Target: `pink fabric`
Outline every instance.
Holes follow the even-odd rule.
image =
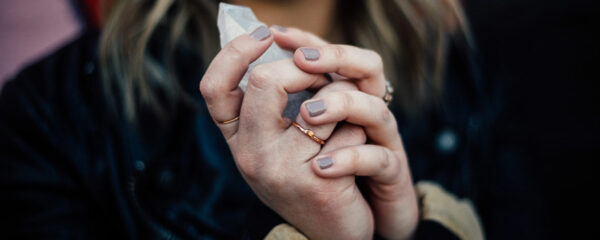
[[[0,89],[5,82],[16,74],[19,69],[41,57],[50,53],[73,38],[77,36],[81,28],[81,24],[70,6],[69,0],[0,0]]]

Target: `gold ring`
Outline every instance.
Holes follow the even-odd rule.
[[[215,120],[217,123],[222,124],[227,124],[235,122],[239,120],[239,116],[236,116],[235,118],[225,121],[221,121],[223,122]]]
[[[294,126],[302,132],[309,137],[314,141],[322,145],[325,144],[325,141],[317,137],[312,130],[306,129],[294,121],[292,121],[292,125]]]
[[[392,95],[394,91],[393,87],[392,87],[390,82],[386,80],[385,93],[383,97],[382,98],[384,102],[388,105],[390,104],[393,98],[393,95]]]

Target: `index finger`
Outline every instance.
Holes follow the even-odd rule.
[[[244,34],[236,38],[223,47],[210,64],[200,82],[200,90],[206,102],[209,111],[215,122],[222,122],[239,116],[239,111],[244,93],[238,86],[240,81],[247,70],[250,63],[254,61],[262,55],[272,43],[272,39],[270,31],[264,25],[255,29],[251,34]],[[237,122],[230,124],[218,124],[226,139],[233,135],[237,129]]]
[[[301,30],[297,28],[289,27],[290,28],[277,25],[274,25],[270,27],[274,35],[274,41],[282,48],[287,49],[293,51],[301,47],[320,46],[328,44],[328,42],[312,33]]]
[[[383,68],[383,61],[379,54],[371,50],[364,49],[348,45],[341,45],[330,44],[326,45],[313,47],[303,47],[296,50],[294,56],[294,61],[299,68],[310,73],[336,73],[347,78],[357,80],[357,85],[361,91],[376,96],[383,96],[385,93],[385,78]]]

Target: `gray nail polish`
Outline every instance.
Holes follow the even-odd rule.
[[[261,41],[269,37],[271,34],[270,30],[266,27],[265,26],[261,26],[257,28],[249,35],[253,38],[257,40]]]
[[[318,50],[314,48],[300,48],[300,49],[304,55],[306,60],[313,61],[317,60],[320,58],[320,54]]]
[[[310,116],[313,117],[320,115],[325,112],[326,108],[326,107],[323,101],[321,100],[317,100],[319,101],[314,101],[306,103],[306,108],[308,111]]]
[[[331,167],[333,164],[333,159],[330,157],[324,157],[317,160],[318,164],[321,169],[325,169]]]
[[[287,28],[283,26],[277,25],[272,25],[272,27],[281,32],[287,32]]]

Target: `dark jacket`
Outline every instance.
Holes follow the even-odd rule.
[[[26,68],[4,87],[0,99],[0,184],[3,233],[11,237],[52,238],[196,238],[219,239],[261,237],[282,220],[259,201],[238,173],[225,141],[207,111],[197,87],[203,72],[205,64],[193,56],[180,70],[183,88],[201,105],[199,109],[179,104],[168,113],[172,117],[167,125],[162,125],[150,114],[141,113],[139,125],[131,125],[126,119],[111,113],[102,90],[97,59],[97,33],[85,33],[78,39],[53,54]],[[441,104],[410,118],[396,112],[415,181],[425,179],[434,180],[461,197],[468,197],[477,201],[482,178],[473,170],[486,162],[481,153],[486,143],[483,132],[490,114],[482,111],[486,102],[469,49],[464,41],[454,39],[451,44],[445,94]]]

